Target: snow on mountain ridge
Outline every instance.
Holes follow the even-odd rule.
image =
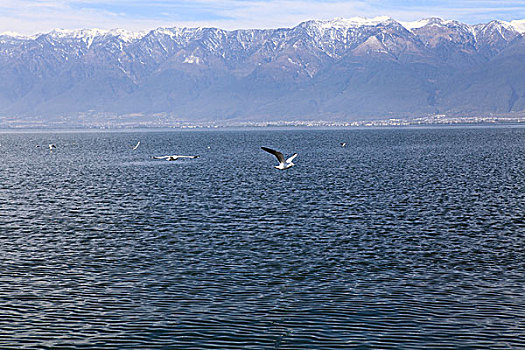
[[[379,24],[387,23],[394,20],[387,16],[379,16],[374,18],[358,17],[344,18],[340,17],[332,20],[322,21],[313,21],[317,24],[323,29],[340,28],[356,28],[364,26],[375,26]]]
[[[56,29],[48,33],[42,35],[48,35],[56,39],[72,39],[88,41],[92,41],[96,37],[110,36],[114,37],[118,37],[124,41],[129,42],[134,40],[138,40],[145,36],[149,32],[145,31],[133,32],[127,31],[123,29],[118,29],[106,30],[95,28],[90,29],[80,29],[76,30],[60,29]]]
[[[525,34],[525,19],[521,20],[515,20],[505,23],[508,23],[517,31],[522,34]]]
[[[470,28],[472,26],[453,20],[444,19],[436,17],[431,17],[429,18],[422,19],[415,21],[400,21],[399,23],[408,30],[411,31],[427,26],[443,26],[447,27],[454,26],[464,26]]]
[[[422,27],[428,24],[428,19],[420,19],[422,20],[413,21],[409,22],[401,21],[399,23],[404,26],[407,30],[412,31],[413,29],[417,29]]]
[[[501,21],[495,20],[485,24],[480,24],[472,27],[475,29],[476,34],[480,33],[481,34],[486,35],[486,33],[492,33],[497,32],[501,38],[507,40],[513,37],[518,31],[508,22]]]
[[[250,29],[229,31],[218,28],[190,27],[159,27],[155,29],[139,31],[129,31],[122,29],[114,29],[108,30],[93,28],[77,29],[73,30],[67,29],[55,29],[49,32],[30,35],[24,35],[14,32],[9,31],[0,33],[0,36],[5,36],[20,39],[34,39],[39,36],[44,35],[48,35],[57,38],[65,38],[80,39],[91,37],[105,36],[107,35],[117,37],[126,42],[138,40],[153,32],[166,35],[172,37],[177,37],[188,33],[195,34],[206,29],[217,29],[224,32],[246,32],[255,31],[259,29]],[[339,17],[329,20],[312,20],[303,22],[296,26],[297,27],[307,24],[315,25],[319,30],[323,31],[331,29],[338,29],[357,28],[369,26],[376,26],[380,24],[399,23],[406,29],[410,31],[429,25],[459,25],[471,28],[478,25],[469,25],[453,20],[442,19],[437,17],[433,17],[412,21],[397,21],[388,16],[378,16],[373,18],[361,17],[355,17],[347,18]],[[509,30],[512,28],[520,33],[525,33],[525,19],[521,20],[503,21],[494,21],[499,23]]]
[[[0,33],[0,37],[2,36],[9,37],[14,39],[25,40],[34,40],[40,34],[31,35],[29,36],[21,34],[16,32],[11,31],[8,31]]]

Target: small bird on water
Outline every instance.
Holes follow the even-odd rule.
[[[49,144],[48,146],[51,152],[52,151],[54,151],[52,150],[57,148],[56,145],[52,144]]]
[[[285,170],[290,168],[295,165],[292,161],[297,155],[297,153],[295,153],[285,161],[283,154],[281,152],[262,146],[264,147],[260,147],[265,151],[270,153],[277,157],[278,161],[279,161],[279,165],[273,167],[280,170]]]
[[[168,161],[175,161],[181,158],[199,158],[199,156],[195,156],[177,155],[172,155],[170,156],[153,156],[153,159],[164,159]]]
[[[339,144],[342,146],[340,147],[344,147],[347,145],[345,144],[347,143],[343,142]]]

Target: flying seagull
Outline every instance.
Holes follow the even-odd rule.
[[[57,148],[56,145],[52,144],[49,144],[48,146],[50,150],[51,152],[52,150]]]
[[[140,141],[138,141],[138,143],[134,146],[132,146],[132,150],[136,150],[139,146],[140,145]]]
[[[297,156],[297,153],[295,153],[285,161],[283,154],[281,152],[265,147],[261,147],[263,150],[272,154],[278,158],[279,164],[280,165],[274,166],[276,169],[283,170],[289,169],[290,167],[294,166],[294,163],[292,163],[293,159]]]
[[[194,156],[176,155],[173,155],[169,156],[153,156],[153,159],[164,159],[168,161],[173,161],[177,160],[181,158],[197,158],[200,156]]]
[[[346,146],[346,142],[344,142],[340,143],[341,146],[344,147]]]

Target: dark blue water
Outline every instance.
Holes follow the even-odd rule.
[[[0,349],[197,349],[202,348],[239,349],[509,349],[525,348],[525,127],[494,128],[295,130],[52,133],[0,133]],[[292,170],[276,171],[276,158],[260,149],[263,145],[299,155]],[[169,162],[150,158],[167,154],[199,154],[200,158]],[[57,149],[50,153],[47,144],[56,143]],[[141,145],[135,152],[130,149],[140,139]]]

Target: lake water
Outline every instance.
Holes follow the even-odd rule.
[[[194,349],[205,348],[228,349],[525,349],[525,127],[447,128],[289,130],[282,129],[154,132],[0,132],[0,349]],[[275,147],[287,155],[297,151],[296,166],[284,172],[273,168],[277,160],[259,146]],[[151,159],[153,155],[198,154],[200,158],[172,162]],[[52,153],[46,146],[52,142],[58,146]],[[134,151],[130,148],[140,140],[142,145]]]

